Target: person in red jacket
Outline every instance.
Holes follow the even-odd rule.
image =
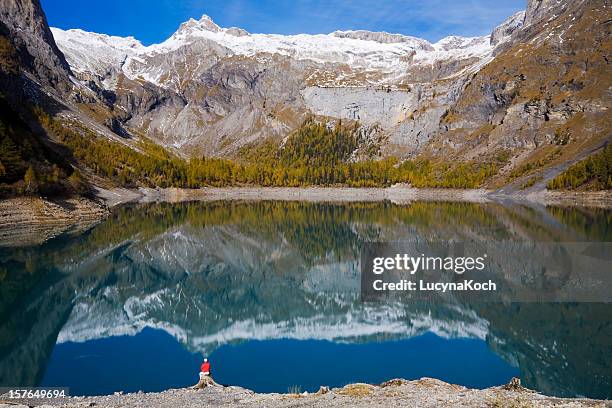
[[[203,362],[201,366],[201,369],[200,373],[206,376],[209,376],[210,374],[210,364],[207,359],[208,358],[204,358]]]
[[[205,387],[212,384],[213,386],[214,382],[210,375],[211,367],[210,363],[207,358],[204,358],[200,368],[199,378],[199,382],[192,388],[196,389],[200,389]]]

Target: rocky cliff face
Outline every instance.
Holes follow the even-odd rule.
[[[527,0],[527,7],[524,24],[527,26],[537,23],[546,18],[552,19],[560,14],[572,3],[584,3],[584,1],[580,0],[576,2],[567,2],[552,0]]]
[[[57,47],[47,23],[45,15],[38,0],[5,0],[0,8],[0,33],[7,41],[9,46],[15,49],[15,56],[22,72],[29,75],[43,86],[49,86],[61,91],[69,90],[69,82],[70,68],[63,55]]]
[[[525,11],[521,11],[516,13],[509,18],[503,23],[494,29],[491,35],[490,40],[491,44],[495,46],[502,42],[509,40],[512,34],[519,29],[524,26],[525,16]]]

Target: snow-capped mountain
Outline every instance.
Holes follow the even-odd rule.
[[[228,56],[262,57],[278,55],[323,65],[328,64],[343,64],[354,70],[379,70],[381,75],[377,80],[364,79],[363,83],[357,85],[397,84],[412,66],[433,64],[438,61],[467,59],[472,58],[479,60],[489,55],[493,49],[488,36],[470,38],[453,36],[445,38],[434,44],[422,39],[394,34],[359,31],[337,31],[330,34],[312,35],[303,34],[295,35],[251,34],[239,28],[222,28],[215,24],[209,16],[203,15],[200,20],[189,19],[170,38],[159,44],[144,46],[132,37],[124,38],[86,32],[78,29],[66,31],[52,27],[53,36],[74,70],[104,76],[111,66],[117,68],[131,79],[143,78],[162,87],[179,88],[182,78],[179,71],[172,74],[179,77],[170,78],[164,70],[154,65],[155,57],[175,52],[196,43],[204,41],[217,47],[218,53]],[[193,54],[193,65],[200,66],[209,56],[205,54]]]
[[[37,106],[49,96],[61,107],[50,111],[61,119],[75,120],[96,133],[134,147],[142,135],[186,157],[201,155],[237,158],[245,146],[271,140],[279,144],[309,117],[335,121],[339,119],[360,126],[365,145],[374,145],[381,156],[408,157],[425,156],[441,161],[472,162],[499,165],[498,180],[490,180],[489,188],[508,183],[512,168],[537,159],[552,143],[580,142],[540,170],[552,170],[533,185],[531,191],[544,189],[547,181],[603,145],[609,138],[610,77],[607,59],[592,56],[605,55],[610,40],[605,27],[612,10],[604,0],[528,0],[526,10],[514,14],[492,31],[491,35],[471,38],[450,36],[434,43],[404,35],[358,30],[316,35],[253,34],[239,28],[221,28],[207,16],[185,22],[167,40],[147,47],[137,40],[75,30],[48,29],[40,4],[27,0],[10,0],[11,7],[0,9],[0,19],[14,40],[15,62],[19,68],[0,76],[0,87],[19,107],[21,99],[33,100]],[[510,192],[521,188],[529,174],[511,181]],[[505,157],[519,158],[499,163]]]
[[[75,72],[88,72],[93,74],[104,75],[111,70],[122,66],[127,58],[133,57],[146,48],[137,40],[132,37],[125,37],[127,38],[92,33],[77,29],[65,31],[53,28],[51,30],[57,43],[62,44],[64,54],[70,58],[69,64]]]
[[[515,13],[493,30],[491,35],[468,38],[451,35],[434,43],[405,35],[357,30],[315,35],[253,34],[239,28],[222,28],[205,15],[198,20],[190,19],[163,43],[145,46],[133,38],[121,38],[75,30],[52,29],[55,40],[67,59],[79,85],[78,101],[95,105],[96,112],[115,133],[122,135],[144,134],[186,156],[194,154],[236,156],[243,146],[271,138],[279,142],[312,113],[322,118],[358,121],[372,140],[384,140],[383,153],[407,158],[425,152],[435,155],[457,154],[459,160],[474,160],[492,155],[497,150],[530,150],[542,145],[540,139],[549,137],[582,106],[574,101],[569,109],[563,101],[552,107],[552,98],[542,100],[536,109],[530,107],[529,95],[540,92],[542,80],[557,87],[561,77],[544,78],[551,70],[531,69],[528,64],[550,57],[551,61],[584,49],[578,46],[574,51],[555,51],[567,45],[561,33],[549,33],[555,18],[561,19],[565,32],[575,26],[576,16],[569,12],[564,2],[545,2],[529,1],[525,12]],[[517,54],[531,48],[531,44],[539,44],[541,57],[524,59]],[[539,38],[552,39],[558,43],[549,51],[547,43],[532,43]],[[533,136],[547,126],[552,127],[538,138]],[[579,1],[571,6],[578,10],[585,6]],[[483,71],[489,79],[480,84]],[[454,116],[454,110],[462,110],[463,114]],[[601,93],[593,78],[592,85]]]
[[[252,34],[238,28],[221,28],[205,15],[199,20],[191,19],[181,25],[175,33],[162,43],[146,46],[132,37],[124,38],[73,30],[52,29],[55,40],[65,56],[77,78],[82,81],[83,94],[93,101],[103,99],[110,108],[114,124],[121,123],[121,133],[140,131],[184,153],[231,154],[247,143],[270,137],[283,137],[309,114],[362,121],[365,126],[383,125],[378,131],[390,134],[394,143],[414,148],[429,136],[421,130],[433,132],[443,111],[424,109],[421,120],[406,122],[407,118],[425,105],[436,106],[449,103],[447,94],[468,75],[490,60],[494,49],[488,36],[468,38],[451,36],[432,44],[425,40],[404,35],[364,31],[337,31],[329,34],[311,35]]]

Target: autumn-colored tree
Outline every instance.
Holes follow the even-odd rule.
[[[85,129],[73,130],[39,112],[40,120],[54,137],[66,145],[77,159],[96,174],[110,178],[121,185],[129,186],[200,188],[206,186],[256,185],[273,186],[346,185],[356,187],[388,186],[398,182],[410,183],[416,187],[473,188],[479,187],[498,169],[492,164],[480,164],[469,162],[450,165],[433,164],[427,161],[407,161],[399,165],[397,158],[356,160],[355,154],[363,141],[357,125],[347,126],[338,123],[334,126],[309,120],[290,135],[283,144],[272,141],[244,148],[240,152],[240,162],[218,158],[199,157],[186,161],[152,142],[145,139],[138,143],[138,151],[125,145],[104,139]]]
[[[24,179],[25,186],[24,187],[26,193],[29,194],[34,194],[38,192],[38,182],[35,171],[34,170],[32,166],[29,166],[25,174]]]
[[[571,166],[548,183],[547,188],[552,190],[561,189],[577,189],[582,188],[592,190],[608,190],[612,189],[612,144],[608,144],[599,152]]]
[[[70,185],[77,194],[82,195],[88,193],[90,189],[88,184],[79,171],[75,169],[72,173],[68,178],[68,181]]]

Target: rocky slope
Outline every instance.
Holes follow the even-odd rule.
[[[230,407],[324,407],[386,407],[407,406],[430,407],[559,407],[610,407],[610,402],[583,398],[557,398],[544,396],[522,387],[517,383],[480,390],[472,389],[429,378],[423,378],[413,381],[394,379],[378,385],[362,384],[352,384],[330,390],[322,386],[319,392],[311,394],[260,394],[238,387],[211,386],[202,390],[182,389],[175,389],[157,393],[118,394],[109,396],[85,397],[51,400],[20,400],[31,407],[54,406],[70,408],[98,406],[111,408],[143,406],[152,407],[196,407],[207,406]],[[15,405],[5,405],[0,401],[0,407],[14,407]]]
[[[69,77],[71,73],[70,68],[63,55],[57,47],[47,23],[45,15],[38,0],[5,0],[0,8],[0,35],[12,43],[16,53],[14,57],[16,63],[20,70],[30,75],[32,79],[45,86],[50,86],[58,90],[67,90],[70,85]],[[17,91],[19,87],[13,87],[13,91]]]
[[[75,192],[74,184],[71,188],[67,178],[72,175],[74,166],[78,166],[66,148],[50,140],[34,112],[41,110],[53,115],[60,113],[79,119],[87,127],[110,138],[119,137],[71,104],[79,91],[71,69],[55,43],[39,0],[7,0],[0,3],[0,196],[4,197],[17,195],[25,193],[23,182],[27,169],[32,168],[36,181],[31,189],[44,196],[66,196]]]
[[[491,62],[471,76],[457,100],[445,113],[438,132],[427,147],[428,153],[466,159],[474,159],[494,152],[507,151],[514,156],[505,168],[515,182],[505,191],[511,191],[525,181],[522,175],[534,175],[533,181],[539,180],[531,189],[541,189],[551,174],[565,168],[571,163],[610,141],[612,121],[610,113],[612,78],[610,74],[609,58],[612,47],[610,32],[611,6],[605,1],[588,1],[564,2],[530,1],[526,13],[524,27],[514,33]]]

